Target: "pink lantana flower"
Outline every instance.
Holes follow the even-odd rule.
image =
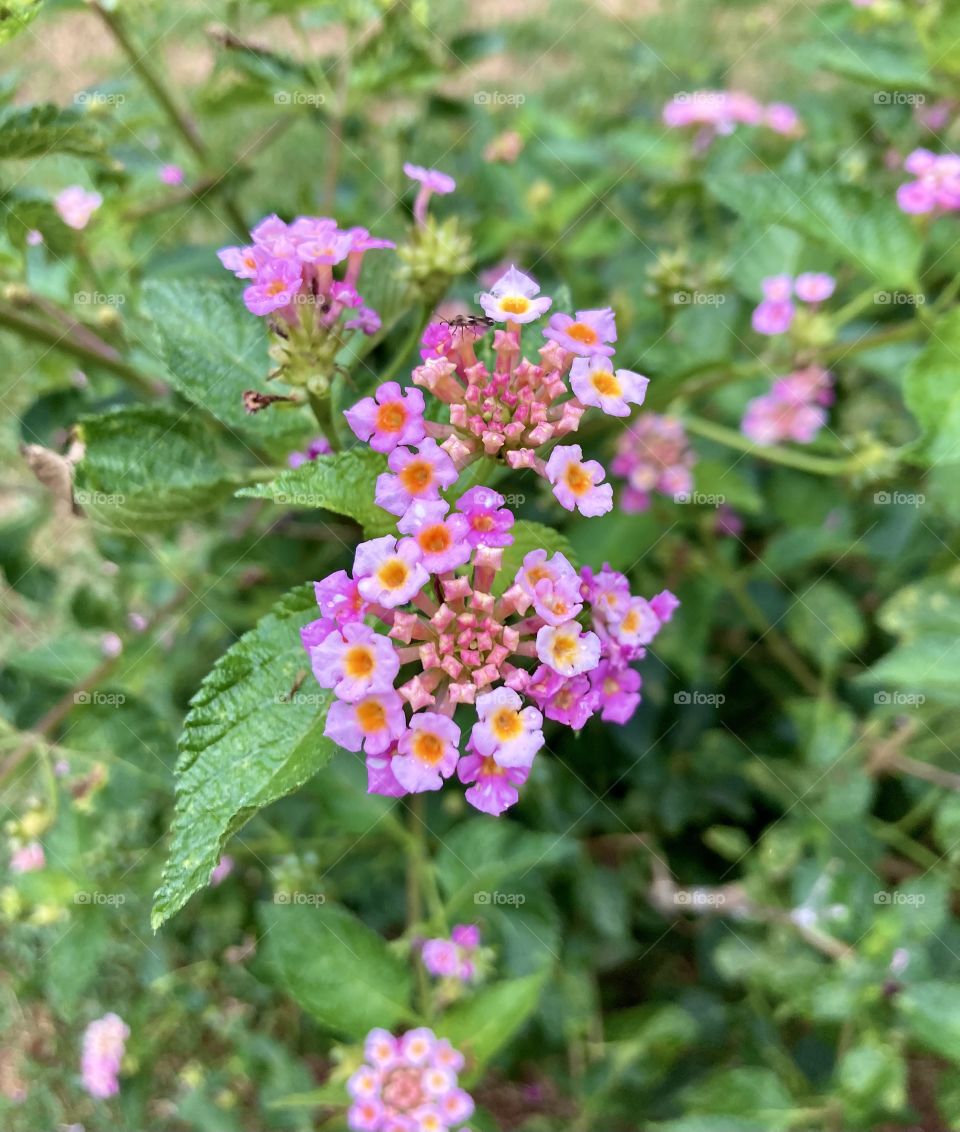
[[[806,444],[814,439],[827,421],[826,407],[833,401],[832,376],[819,366],[809,366],[775,382],[770,392],[748,402],[741,426],[744,435],[757,444],[765,446],[788,440]]]
[[[161,165],[158,171],[158,178],[165,184],[172,186],[176,186],[182,184],[184,180],[184,170],[178,165],[169,163]]]
[[[517,324],[525,324],[536,320],[550,308],[553,299],[539,296],[540,287],[532,278],[519,271],[514,265],[491,287],[490,291],[480,295],[479,302],[486,315],[495,321]]]
[[[46,866],[45,852],[39,842],[33,841],[18,848],[12,853],[9,866],[12,873],[23,874],[41,870]]]
[[[413,209],[415,221],[421,227],[425,224],[428,203],[432,194],[445,195],[453,192],[457,184],[452,177],[436,169],[431,169],[405,162],[403,169],[405,175],[420,185]]]
[[[572,364],[570,374],[571,386],[578,399],[584,404],[599,408],[608,415],[622,417],[630,415],[630,405],[642,405],[649,382],[648,378],[625,369],[615,369],[605,356],[595,354],[589,358],[585,357],[576,358]]]
[[[541,662],[562,676],[567,677],[577,676],[596,667],[601,657],[601,642],[594,632],[587,631],[575,620],[558,626],[546,625],[539,630],[536,638],[537,655]]]
[[[443,779],[449,778],[456,768],[459,757],[460,729],[449,717],[433,712],[419,712],[412,717],[409,728],[401,737],[398,744],[398,755],[393,759],[391,770],[404,789],[414,793],[441,789]]]
[[[614,312],[610,307],[596,310],[577,311],[575,316],[559,312],[552,316],[544,333],[545,338],[555,342],[570,353],[585,357],[597,355],[613,356],[614,348],[609,344],[616,341],[617,337]]]
[[[116,1095],[119,1091],[119,1077],[126,1041],[130,1034],[130,1029],[117,1014],[111,1012],[89,1024],[84,1033],[81,1063],[81,1072],[83,1087],[94,1098],[105,1099]]]
[[[917,179],[899,187],[897,194],[898,204],[902,211],[913,214],[935,213],[939,214],[960,209],[960,156],[953,154],[937,155],[926,149],[920,148],[911,152],[904,162],[904,170]]]
[[[55,210],[66,225],[76,230],[83,230],[87,225],[92,215],[103,203],[103,195],[94,191],[89,191],[78,185],[74,185],[62,190],[53,200]]]
[[[394,682],[399,670],[399,658],[389,639],[377,633],[360,621],[347,624],[339,631],[331,631],[321,644],[309,651],[315,678],[322,687],[333,688],[337,697],[350,703],[356,702],[373,692],[392,691]]]
[[[692,468],[696,459],[680,420],[652,413],[644,413],[631,423],[618,439],[616,453],[611,468],[613,474],[626,478],[627,486],[621,500],[622,509],[628,513],[644,511],[649,508],[651,493],[656,492],[673,497],[690,493],[693,487]]]
[[[513,536],[508,532],[514,523],[513,513],[505,508],[505,498],[497,492],[482,486],[475,486],[463,494],[457,502],[456,509],[465,515],[468,526],[466,537],[472,547],[484,546],[494,548],[506,547],[513,543]]]
[[[378,505],[395,515],[402,516],[414,501],[431,501],[439,498],[440,490],[451,487],[458,479],[458,472],[450,456],[431,438],[427,437],[420,441],[415,450],[400,445],[391,452],[387,462],[390,472],[381,474],[376,483],[375,500]]]
[[[556,447],[545,464],[546,479],[553,485],[554,494],[561,506],[570,511],[575,509],[585,516],[596,516],[609,512],[612,508],[612,487],[602,482],[606,474],[602,465],[596,461],[583,461],[582,448],[578,445]]]
[[[806,272],[797,276],[794,285],[796,297],[805,303],[817,304],[830,298],[834,292],[836,285],[835,277],[827,273]]]
[[[521,697],[511,688],[502,688],[477,697],[476,704],[478,719],[471,732],[471,743],[479,754],[492,757],[500,766],[529,768],[544,742],[541,713],[533,707],[523,707]]]
[[[464,564],[470,559],[473,549],[467,537],[469,526],[467,519],[460,513],[448,514],[450,504],[439,499],[434,501],[414,501],[397,524],[399,531],[410,536],[420,553],[422,566],[431,574],[440,574],[451,571]]]
[[[449,938],[435,938],[424,941],[421,950],[421,958],[428,972],[435,977],[452,979],[467,983],[477,976],[475,956],[480,947],[480,932],[476,925],[457,924],[452,930]]]
[[[299,267],[293,260],[273,259],[257,266],[256,281],[244,290],[243,297],[248,310],[257,315],[265,315],[289,306],[293,301],[299,290],[301,282],[301,272]]]
[[[517,788],[525,783],[530,773],[530,767],[503,767],[491,756],[479,755],[468,743],[468,752],[459,762],[457,771],[460,781],[465,784],[471,784],[465,793],[466,800],[476,809],[497,817],[518,801],[519,795]]]
[[[784,333],[790,329],[796,312],[794,304],[789,301],[774,301],[764,299],[753,311],[751,321],[753,328],[757,333],[767,336],[775,336]]]
[[[352,703],[336,699],[329,707],[324,731],[324,735],[346,749],[352,751],[366,750],[368,754],[382,754],[407,730],[400,697],[392,689],[388,692],[372,694]]]
[[[401,389],[397,382],[387,382],[378,387],[373,397],[366,397],[343,415],[359,439],[369,443],[374,450],[386,453],[392,452],[398,445],[416,445],[425,437],[423,392],[416,388]]]
[[[235,865],[233,857],[224,853],[218,861],[211,871],[209,882],[210,887],[218,887],[233,872]]]
[[[405,539],[398,543],[394,536],[388,535],[361,544],[357,547],[354,565],[354,573],[360,595],[369,602],[392,608],[410,601],[423,587],[429,576],[422,563],[422,552],[413,540]]]
[[[606,722],[625,723],[631,718],[640,702],[640,689],[642,682],[641,674],[631,667],[614,665],[609,661],[602,661],[589,675],[592,688],[597,698],[601,719]]]

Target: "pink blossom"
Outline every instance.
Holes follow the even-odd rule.
[[[222,855],[212,870],[210,875],[209,882],[210,886],[217,887],[233,872],[235,864],[234,859],[229,855]]]
[[[795,315],[795,308],[793,303],[788,301],[780,301],[764,300],[753,311],[751,320],[753,328],[757,333],[769,336],[779,335],[789,330]]]
[[[917,179],[899,187],[897,194],[898,204],[903,211],[917,214],[934,212],[939,214],[960,209],[960,156],[953,154],[937,155],[926,149],[920,148],[911,152],[904,162],[904,170]]]
[[[470,558],[473,550],[467,537],[469,529],[468,521],[461,513],[447,514],[450,505],[442,499],[431,501],[414,500],[396,526],[403,533],[409,535],[419,551],[421,564],[430,574],[443,574],[465,564]]]
[[[377,451],[390,453],[399,445],[417,444],[425,438],[423,393],[417,388],[402,389],[396,382],[387,382],[378,387],[373,397],[366,397],[343,415],[356,435]]]
[[[585,516],[594,516],[604,514],[612,509],[612,487],[602,482],[606,472],[598,461],[583,461],[581,448],[577,445],[557,446],[546,463],[546,477],[553,486],[554,494],[561,506],[570,511],[575,509]]]
[[[534,674],[527,691],[541,709],[546,717],[579,731],[596,711],[596,698],[587,675],[579,675],[572,678],[565,678],[546,665],[541,665]]]
[[[424,226],[426,219],[426,213],[429,200],[433,194],[444,195],[454,192],[457,184],[452,177],[436,169],[430,169],[409,163],[404,163],[403,170],[406,176],[419,183],[420,187],[415,201],[413,210],[415,221],[418,226]]]
[[[395,536],[387,535],[358,545],[356,549],[353,572],[361,595],[365,600],[391,608],[406,603],[421,590],[428,579],[428,574],[421,562],[422,552],[413,540],[405,539],[398,544]]]
[[[764,118],[765,124],[777,133],[784,135],[794,135],[799,131],[800,123],[798,114],[792,106],[784,103],[775,102],[769,104],[766,108]]]
[[[184,180],[184,172],[182,168],[175,164],[164,164],[159,167],[158,173],[159,179],[165,184],[172,186],[176,186],[182,184]]]
[[[296,262],[283,259],[269,259],[257,265],[256,282],[246,288],[243,293],[244,302],[248,310],[257,315],[265,315],[288,306],[292,303],[301,285],[301,269]]]
[[[537,320],[552,304],[552,298],[538,296],[541,288],[532,278],[520,272],[513,264],[508,271],[498,279],[488,292],[482,293],[479,298],[480,304],[486,315],[496,321],[518,324],[524,324]]]
[[[465,793],[466,800],[477,809],[497,817],[517,802],[519,796],[517,788],[525,783],[529,775],[529,767],[503,767],[491,756],[480,755],[468,747],[468,753],[458,763],[458,776],[464,784],[473,784]]]
[[[792,276],[786,273],[763,278],[761,282],[761,286],[764,299],[774,303],[781,303],[788,302],[793,296],[794,281]]]
[[[623,417],[630,414],[629,404],[639,405],[643,402],[650,379],[625,369],[615,369],[604,356],[596,354],[588,358],[583,357],[575,359],[571,366],[570,377],[572,389],[582,403],[599,408],[608,415]]]
[[[603,721],[624,724],[632,717],[640,701],[641,676],[636,670],[625,665],[616,665],[604,659],[590,674],[591,685],[598,700],[600,717]]]
[[[386,692],[392,689],[400,667],[398,655],[389,639],[376,633],[373,629],[359,621],[347,624],[339,631],[335,630],[328,635],[321,644],[309,650],[314,675],[321,687],[332,688],[339,699],[354,703],[372,693]]]
[[[403,797],[409,792],[397,779],[393,771],[393,762],[397,755],[397,747],[395,743],[379,754],[366,753],[366,765],[368,781],[368,793],[391,797]]]
[[[27,245],[33,247],[42,245],[44,242],[44,237],[41,231],[37,229],[29,229],[26,234],[25,240]]]
[[[404,733],[406,726],[400,697],[392,690],[387,692],[371,694],[353,703],[336,700],[329,707],[323,734],[347,750],[354,751],[365,749],[368,754],[382,754]]]
[[[288,466],[294,469],[314,460],[320,456],[330,454],[332,449],[326,437],[320,436],[311,441],[305,451],[296,451],[289,454],[287,458]]]
[[[126,1041],[130,1034],[129,1028],[116,1013],[107,1013],[101,1018],[90,1023],[84,1032],[81,1066],[83,1086],[90,1095],[98,1099],[106,1099],[119,1093],[119,1076]]]
[[[9,867],[12,873],[21,874],[42,870],[46,864],[45,853],[40,843],[33,841],[16,849],[12,854]]]
[[[610,630],[613,637],[621,644],[634,647],[650,644],[660,630],[661,620],[648,602],[644,598],[635,596],[630,599],[627,609],[622,618],[610,622]]]
[[[644,511],[650,506],[650,494],[655,491],[672,497],[691,492],[693,484],[691,470],[697,457],[690,447],[681,422],[673,418],[652,413],[644,413],[634,420],[620,436],[611,469],[613,473],[626,479],[627,487],[622,499],[623,510],[629,512]]]
[[[795,295],[802,301],[813,304],[822,302],[831,297],[836,287],[836,281],[833,276],[826,273],[808,273],[799,274],[795,281]]]
[[[544,337],[559,344],[562,348],[573,354],[585,357],[597,355],[613,356],[614,348],[609,343],[615,342],[617,337],[614,312],[610,307],[596,310],[577,311],[575,318],[569,314],[558,312],[552,316],[544,333]]]
[[[505,497],[494,491],[479,485],[471,488],[461,496],[456,505],[457,510],[464,514],[468,525],[466,537],[472,547],[485,546],[495,548],[506,547],[513,543],[513,536],[508,532],[514,523],[514,515],[504,507]]]
[[[521,697],[510,688],[502,688],[477,697],[476,704],[478,719],[471,732],[471,743],[479,754],[492,757],[500,766],[528,768],[544,742],[541,713],[531,706],[523,707]]]
[[[99,192],[85,190],[82,186],[74,185],[61,191],[54,199],[54,207],[63,222],[68,226],[76,230],[81,230],[86,227],[93,213],[101,206],[103,199]]]
[[[458,1085],[458,1074],[464,1063],[462,1055],[445,1040],[438,1040],[431,1029],[410,1030],[398,1038],[381,1029],[372,1030],[365,1041],[365,1062],[347,1081],[347,1091],[352,1101],[347,1113],[347,1124],[351,1132],[450,1132],[470,1117],[474,1109],[472,1098]]]
[[[672,618],[673,614],[681,604],[678,598],[669,590],[664,590],[650,599],[649,604],[661,625],[669,622]]]
[[[787,440],[810,444],[827,420],[824,407],[832,402],[832,379],[828,372],[817,366],[810,366],[778,380],[768,393],[754,399],[748,403],[741,425],[743,433],[756,444],[768,445]]]
[[[589,671],[599,663],[601,652],[601,642],[594,632],[587,631],[575,620],[559,626],[545,625],[537,632],[536,645],[537,655],[541,662],[563,676],[570,677]]]
[[[796,111],[787,104],[777,102],[764,106],[751,96],[742,92],[710,91],[697,91],[678,94],[664,107],[663,118],[666,125],[672,127],[700,126],[703,135],[699,143],[700,149],[718,134],[731,134],[738,124],[764,125],[778,133],[789,135],[798,133],[800,125]]]
[[[435,938],[424,941],[421,951],[421,958],[428,972],[435,977],[454,979],[464,982],[472,980],[476,975],[476,965],[473,954],[480,948],[480,937],[479,928],[475,925],[458,924],[452,929],[450,938]]]
[[[391,472],[381,474],[377,480],[375,498],[378,505],[396,515],[402,515],[415,500],[429,501],[438,499],[441,489],[449,488],[456,482],[458,475],[455,465],[447,453],[440,448],[436,441],[428,437],[421,441],[415,450],[400,445],[391,452],[387,462]]]
[[[440,789],[443,779],[448,778],[455,770],[459,756],[460,729],[449,717],[434,712],[420,712],[413,715],[409,728],[400,738],[398,746],[399,755],[393,761],[391,769],[399,782],[410,792],[430,791]]]
[[[222,265],[235,274],[236,278],[247,279],[256,279],[259,262],[266,262],[265,253],[252,246],[247,247],[231,246],[218,250],[217,255]]]
[[[330,619],[341,625],[354,621],[362,620],[365,612],[365,604],[357,583],[344,570],[340,570],[315,583],[315,592],[318,605],[324,618]]]

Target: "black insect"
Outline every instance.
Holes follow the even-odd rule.
[[[494,320],[486,316],[478,315],[459,315],[449,319],[440,319],[439,321],[453,330],[479,330],[486,331],[494,325]]]

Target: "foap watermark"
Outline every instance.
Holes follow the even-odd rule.
[[[74,501],[80,505],[105,506],[123,506],[127,497],[121,493],[107,493],[96,491],[77,490],[74,494]]]
[[[87,705],[113,707],[122,706],[127,701],[124,693],[108,693],[96,691],[76,691],[73,696],[73,702],[77,705]]]
[[[483,90],[475,93],[473,100],[476,106],[519,106],[525,103],[527,97],[520,93],[495,90]]]
[[[480,890],[474,893],[474,905],[521,906],[526,903],[526,897],[523,893]]]
[[[901,90],[879,90],[874,92],[873,101],[875,105],[892,106],[909,106],[914,107],[924,105],[927,100],[925,95],[921,93]]]
[[[95,91],[79,91],[72,97],[75,105],[84,107],[95,106],[119,106],[126,102],[126,95],[122,93],[110,93]]]
[[[710,306],[720,306],[726,302],[727,297],[724,293],[716,292],[704,292],[688,290],[679,290],[672,293],[672,301],[673,305]]]
[[[709,908],[725,905],[727,897],[723,892],[712,891],[704,889],[686,889],[677,891],[673,896],[673,902],[679,906],[695,908]]]
[[[75,905],[110,906],[122,906],[126,901],[126,895],[122,893],[116,893],[97,891],[79,891],[74,894],[73,901]]]
[[[280,505],[294,506],[313,507],[318,508],[323,506],[323,499],[318,495],[306,493],[290,493],[282,492],[274,496],[275,501]]]
[[[917,292],[893,291],[882,290],[874,293],[873,298],[874,304],[886,306],[923,306],[927,302],[924,294]]]
[[[277,905],[294,905],[319,906],[325,904],[326,898],[325,893],[309,892],[296,890],[275,892],[273,896],[273,903]]]
[[[311,692],[289,691],[287,692],[278,692],[274,698],[274,702],[280,704],[289,704],[298,706],[317,707],[324,707],[329,701],[329,693],[321,692]]]
[[[720,706],[724,704],[726,699],[725,695],[720,693],[707,693],[696,691],[683,690],[675,693],[673,699],[674,705],[685,706]]]
[[[924,505],[926,501],[924,493],[910,493],[894,490],[896,491],[881,491],[874,494],[873,501],[875,505],[887,506],[891,505],[900,506],[910,506],[918,508]]]
[[[721,105],[725,103],[728,97],[725,92],[715,91],[683,91],[676,94],[673,98],[673,102],[694,105]]]
[[[883,690],[874,693],[874,701],[875,705],[903,707],[915,707],[922,706],[926,701],[926,696],[921,693],[915,693]]]
[[[726,504],[727,499],[726,495],[715,493],[704,493],[697,491],[676,493],[673,497],[673,501],[677,504],[692,504],[702,506],[720,507]]]
[[[116,307],[123,306],[126,302],[126,298],[123,294],[115,293],[103,293],[96,291],[78,291],[73,294],[73,301],[75,305],[105,306]]]
[[[918,893],[908,893],[897,891],[880,890],[874,893],[874,904],[884,905],[920,906],[926,902],[926,895]]]
[[[283,90],[275,92],[273,96],[274,105],[289,106],[305,106],[317,108],[323,106],[326,101],[326,97],[323,93],[298,89],[292,90]]]

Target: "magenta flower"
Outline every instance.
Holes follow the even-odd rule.
[[[327,716],[324,735],[351,752],[365,749],[368,754],[382,754],[403,734],[406,726],[400,697],[392,689],[388,692],[371,694],[353,703],[337,700],[330,705]]]
[[[421,562],[422,552],[413,539],[404,539],[398,544],[394,536],[388,535],[358,545],[354,565],[354,574],[360,595],[368,602],[392,608],[410,601],[422,588],[428,580],[428,574]]]
[[[612,510],[612,486],[601,482],[605,476],[605,470],[598,461],[583,461],[581,448],[577,445],[555,447],[545,466],[546,479],[553,485],[554,494],[561,506],[570,511],[575,509],[585,516],[597,516]]]
[[[764,300],[753,311],[751,320],[753,328],[757,333],[769,336],[779,335],[789,330],[795,315],[795,308],[793,303],[789,301],[778,301]]]
[[[291,305],[300,288],[301,280],[301,270],[294,261],[282,259],[269,259],[258,264],[256,275],[256,282],[247,287],[243,293],[244,302],[248,310],[257,315],[265,315]]]
[[[475,486],[463,494],[457,502],[456,509],[465,515],[468,526],[466,537],[471,546],[475,549],[481,546],[493,548],[502,548],[513,544],[513,536],[508,532],[514,523],[514,517],[511,511],[505,508],[505,498],[493,490],[480,486]]]
[[[789,302],[793,296],[794,282],[793,277],[786,273],[764,278],[761,282],[761,286],[764,299],[774,303],[780,303]]]
[[[808,273],[797,275],[794,286],[796,297],[806,303],[814,304],[822,302],[830,298],[834,292],[836,285],[834,277],[826,273]]]
[[[330,454],[332,450],[330,443],[325,437],[320,436],[312,440],[305,451],[294,451],[287,456],[288,467],[294,469],[314,460],[320,456]]]
[[[696,91],[677,94],[663,109],[663,120],[667,126],[677,128],[692,126],[700,127],[696,148],[702,149],[717,135],[731,134],[738,124],[752,125],[764,125],[780,134],[793,135],[800,131],[799,117],[793,108],[783,103],[774,103],[764,106],[751,96],[742,92],[710,91]]]
[[[476,977],[476,963],[474,957],[480,946],[480,929],[475,925],[458,924],[452,929],[450,938],[435,938],[424,941],[421,950],[421,958],[428,972],[435,977],[468,982]]]
[[[365,612],[365,601],[360,593],[358,583],[349,576],[346,571],[340,570],[315,584],[315,591],[318,605],[324,618],[332,621],[339,625],[343,625],[353,621],[362,620]]]
[[[640,701],[641,676],[635,669],[625,666],[617,666],[608,661],[603,661],[589,675],[592,689],[596,697],[601,719],[606,722],[624,724],[632,717]]]
[[[76,230],[83,230],[87,225],[92,215],[103,204],[103,198],[99,192],[85,190],[82,186],[74,185],[62,190],[53,200],[55,210],[66,225]]]
[[[776,102],[768,105],[765,110],[764,121],[766,125],[777,133],[788,136],[797,134],[800,130],[800,121],[796,110],[788,104]]]
[[[431,574],[443,574],[465,564],[471,557],[473,549],[468,539],[469,525],[467,520],[461,513],[447,514],[450,504],[440,499],[433,501],[414,501],[397,524],[399,531],[410,536],[420,552],[422,566]]]
[[[520,272],[514,265],[497,280],[488,292],[482,293],[479,297],[480,304],[486,315],[493,320],[510,324],[524,324],[537,320],[552,304],[552,299],[547,297],[537,297],[541,288],[532,278]]]
[[[435,193],[439,195],[445,195],[453,192],[456,187],[456,182],[452,177],[436,169],[430,169],[409,163],[404,163],[403,170],[406,176],[419,183],[419,187],[413,210],[415,221],[421,227],[425,224],[427,208],[430,197]]]
[[[126,1041],[130,1034],[129,1028],[116,1013],[107,1013],[101,1018],[90,1023],[84,1033],[81,1063],[81,1072],[83,1087],[93,1098],[104,1099],[116,1095],[119,1091],[119,1075]]]
[[[267,263],[268,258],[265,253],[253,246],[245,247],[231,246],[218,250],[217,255],[222,265],[234,274],[237,278],[246,279],[255,279],[257,275],[259,262]]]
[[[397,755],[392,762],[391,769],[398,782],[411,793],[441,789],[443,779],[449,778],[456,768],[459,757],[460,729],[448,716],[432,712],[419,712],[412,717],[409,728],[400,738]]]
[[[572,566],[561,552],[557,552],[548,560],[546,550],[538,549],[528,553],[524,558],[522,567],[518,572],[515,583],[528,595],[536,612],[548,625],[559,626],[578,616],[583,608],[581,593],[581,580]]]
[[[15,849],[11,856],[9,868],[13,874],[22,874],[42,870],[46,864],[45,853],[40,843],[34,841]]]
[[[441,489],[449,488],[456,482],[458,475],[455,465],[447,453],[431,438],[427,437],[418,444],[416,450],[399,446],[392,451],[388,459],[389,473],[382,473],[377,480],[375,494],[375,503],[395,515],[402,516],[415,501],[430,501],[439,499]]]
[[[164,164],[159,167],[158,173],[159,179],[165,184],[172,186],[176,186],[182,184],[184,180],[184,172],[182,168],[175,164]]]
[[[587,676],[579,675],[572,678],[565,678],[546,665],[541,665],[533,675],[528,691],[547,718],[561,723],[576,731],[580,731],[596,710],[596,697]]]
[[[754,399],[748,403],[741,425],[742,432],[756,444],[766,446],[788,440],[806,444],[814,439],[826,422],[827,417],[825,406],[830,404],[833,398],[831,374],[819,367],[810,366],[775,382],[770,392]]]
[[[458,1084],[458,1075],[464,1064],[464,1057],[444,1039],[440,1039],[428,1028],[408,1031],[398,1039],[383,1029],[372,1030],[365,1041],[365,1062],[347,1081],[347,1090],[352,1102],[347,1114],[347,1124],[351,1132],[451,1132],[469,1119],[475,1109],[472,1099]]]
[[[649,381],[646,377],[624,369],[614,370],[608,359],[595,353],[592,357],[577,357],[572,364],[570,374],[571,387],[579,400],[584,404],[599,408],[608,415],[622,417],[630,415],[629,404],[642,405]]]
[[[235,864],[234,859],[229,855],[222,855],[212,870],[209,879],[209,885],[213,887],[217,887],[233,872]]]
[[[418,444],[425,437],[424,410],[424,396],[418,388],[403,389],[395,382],[387,382],[378,387],[373,397],[366,397],[343,415],[356,435],[377,451],[390,453],[400,444]]]
[[[478,754],[492,758],[502,767],[517,767],[529,769],[536,754],[544,744],[541,713],[533,707],[523,707],[520,695],[511,688],[501,688],[477,697],[476,704],[478,719],[471,732],[471,744]]]
[[[347,623],[340,631],[334,630],[327,635],[322,643],[309,651],[315,678],[322,687],[333,688],[337,697],[349,703],[354,703],[371,693],[391,691],[399,669],[399,659],[390,641],[362,622]]]
[[[681,423],[676,419],[651,413],[640,415],[619,438],[615,457],[611,465],[611,472],[626,479],[627,486],[621,501],[622,510],[629,512],[645,511],[650,507],[650,493],[656,492],[671,496],[689,494],[693,485],[691,469],[695,462],[695,455],[690,447]]]
[[[525,783],[529,775],[529,767],[503,767],[491,756],[482,756],[468,743],[467,754],[462,757],[457,768],[459,780],[465,784],[471,784],[465,793],[466,800],[478,810],[497,817],[518,801],[519,795],[517,788]]]
[[[585,357],[596,355],[613,355],[614,349],[609,343],[615,342],[617,337],[614,312],[610,307],[597,310],[577,311],[575,317],[559,312],[552,316],[543,337],[555,342],[570,353]]]
[[[897,194],[898,206],[905,212],[913,214],[934,213],[939,214],[960,209],[960,156],[953,154],[936,155],[923,147],[911,152],[904,162],[904,170],[917,179],[899,187]]]

